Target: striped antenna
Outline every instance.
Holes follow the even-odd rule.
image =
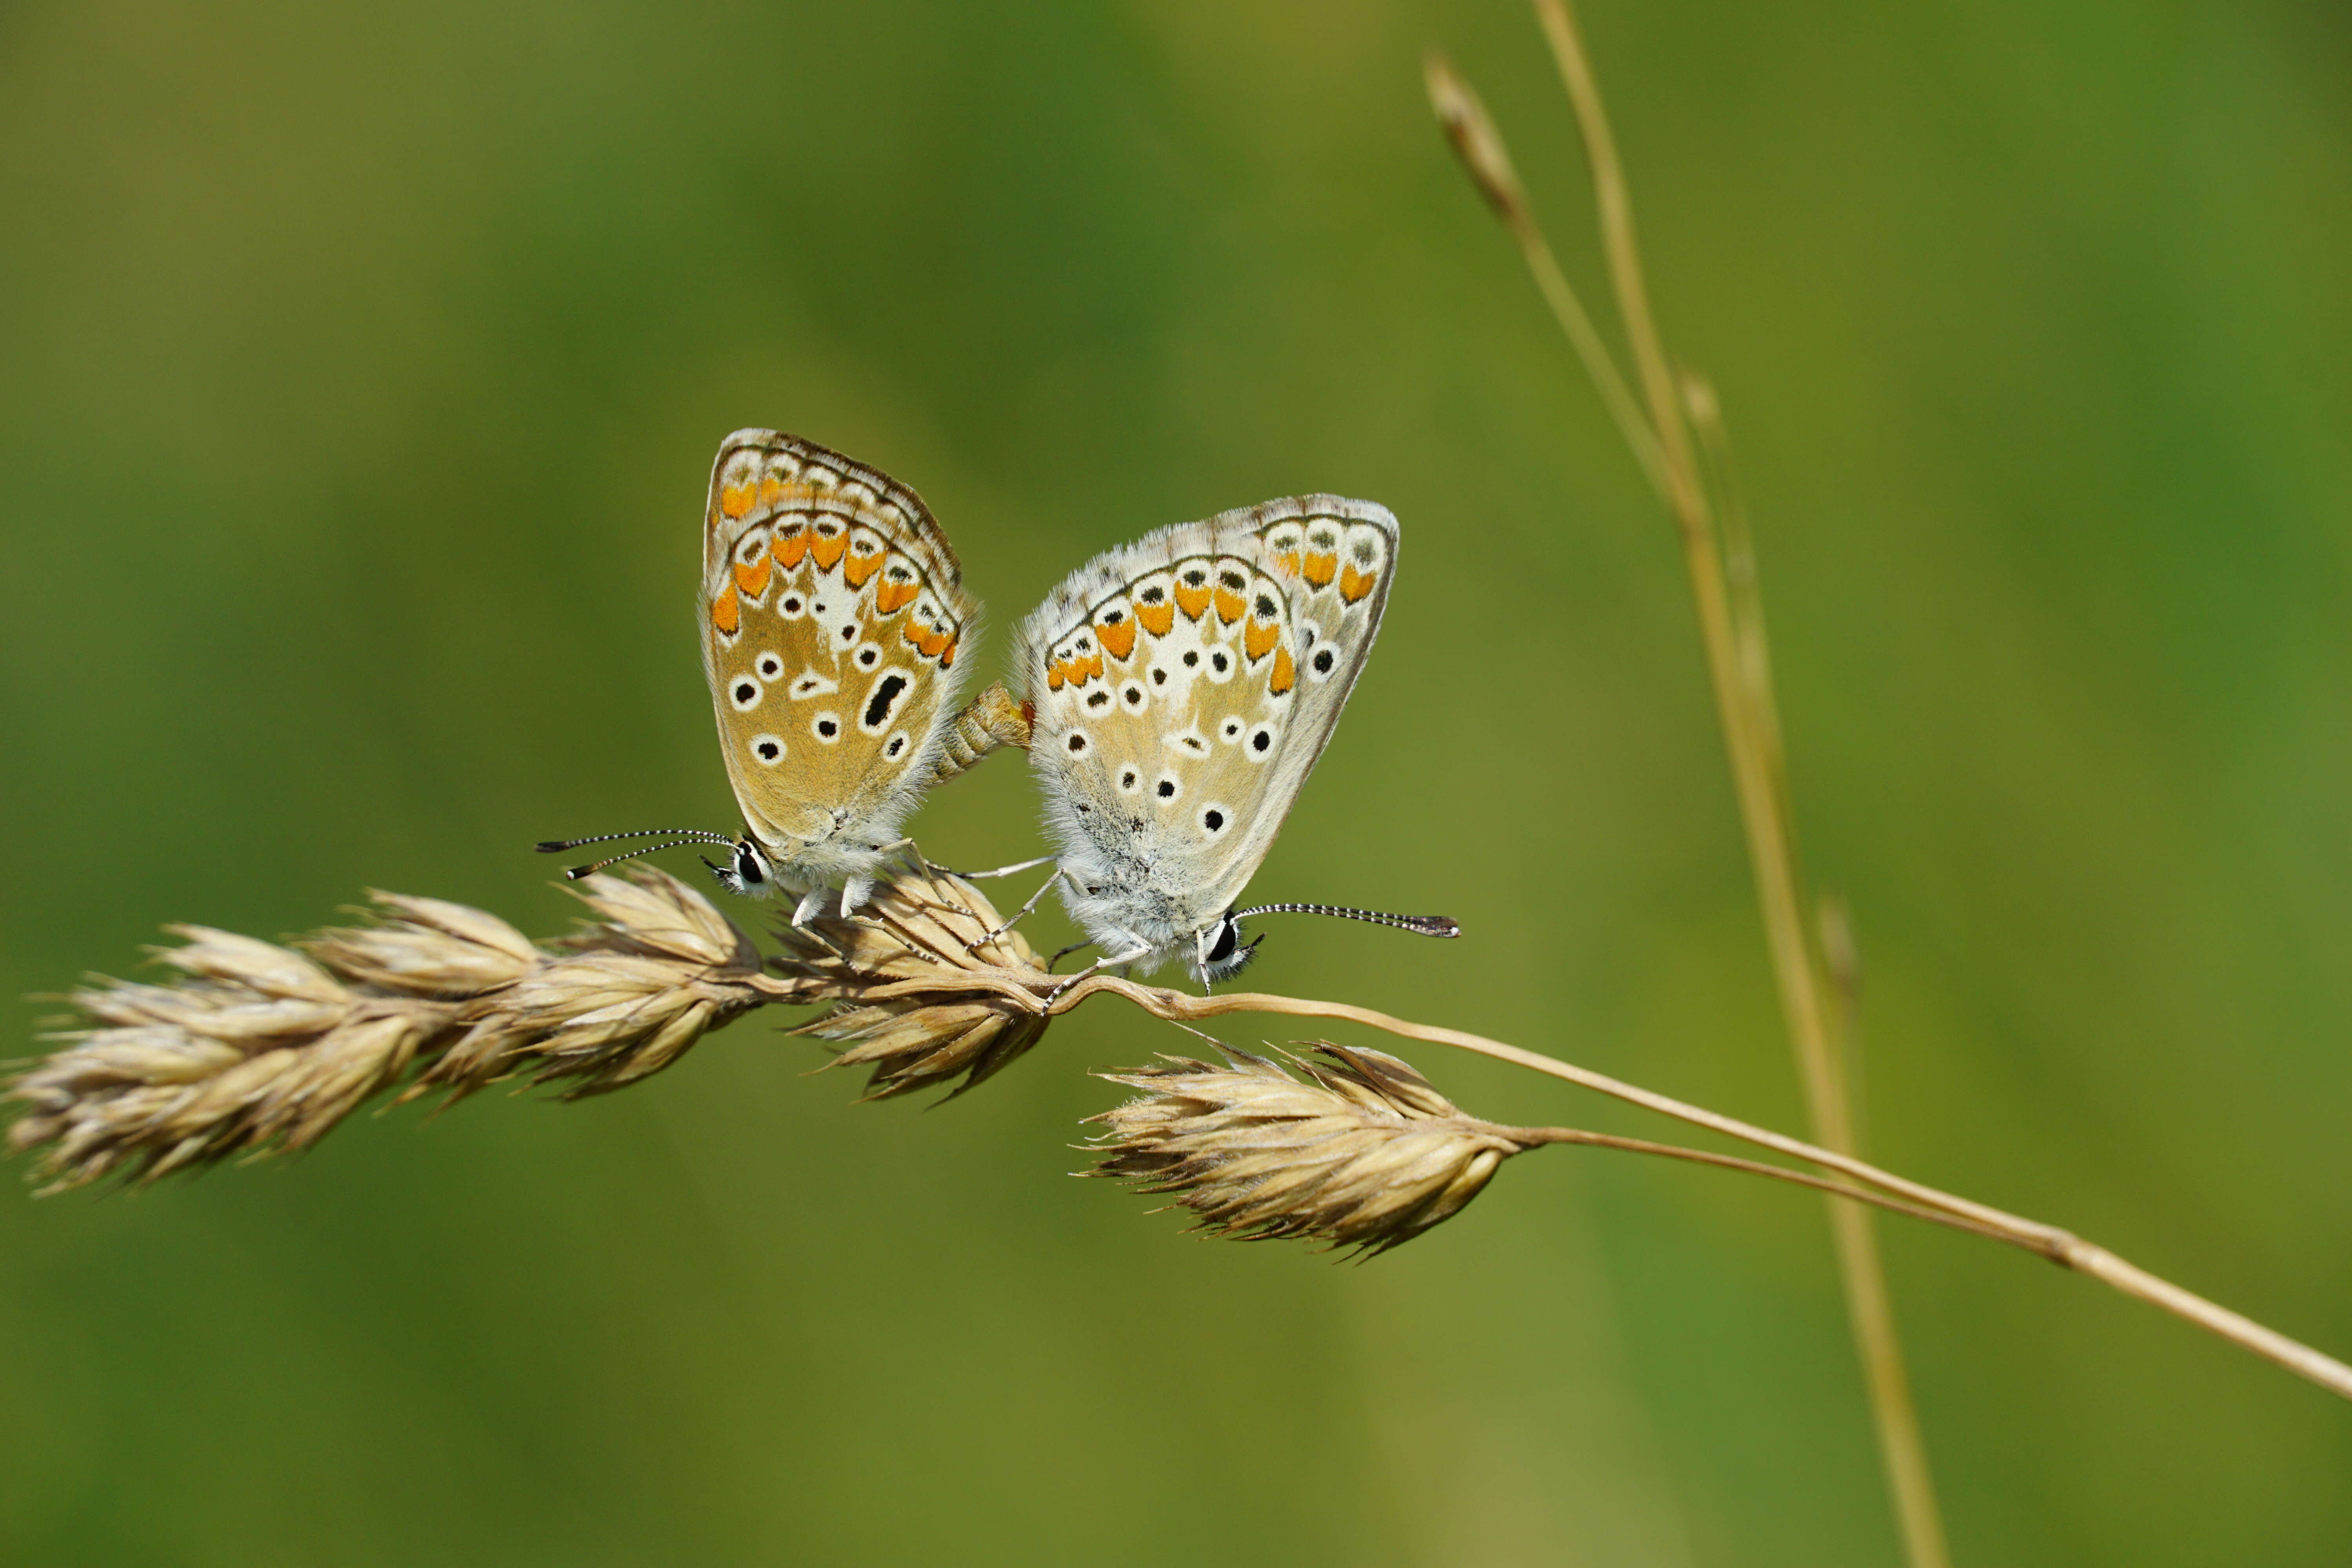
[[[626,838],[672,836],[681,842],[694,841],[732,844],[732,837],[709,830],[686,829],[664,829],[660,830],[639,830],[565,840],[541,841],[536,845],[537,851],[542,853],[562,852],[587,845]]]
[[[638,847],[585,865],[565,868],[566,879],[577,880],[614,864],[667,848],[688,844],[719,842],[732,845],[734,840],[726,838],[710,839],[698,836],[676,838]]]
[[[1404,915],[1315,903],[1291,902],[1269,904],[1234,911],[1229,918],[1235,921],[1269,912],[1300,912],[1355,920],[1436,938],[1454,938],[1460,935],[1459,924],[1450,917],[1433,915]]]

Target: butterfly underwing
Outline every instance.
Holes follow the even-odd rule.
[[[944,534],[917,493],[880,472],[800,437],[753,428],[729,437],[715,460],[706,507],[701,603],[703,653],[726,769],[757,857],[738,856],[721,878],[740,891],[763,891],[761,878],[797,892],[839,885],[853,910],[948,748],[967,641],[978,606],[962,586],[961,566]]]

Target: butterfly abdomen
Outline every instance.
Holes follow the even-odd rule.
[[[941,746],[929,778],[930,783],[943,782],[971,769],[987,753],[1005,746],[1028,747],[1033,734],[1034,716],[1031,704],[1015,700],[1002,683],[992,683],[950,721],[942,736]]]

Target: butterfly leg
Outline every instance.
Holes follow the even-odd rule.
[[[803,896],[795,910],[791,923],[794,928],[804,928],[822,913],[825,902],[833,889],[823,885],[811,889]]]
[[[997,941],[1034,910],[1055,882],[1067,874],[1059,867],[1011,917],[976,941],[967,943],[967,952],[974,952],[979,948]]]
[[[1052,854],[1013,864],[982,871],[964,871],[929,861],[924,862],[926,869],[934,873],[942,873],[968,880],[1000,878],[1052,863],[1055,858]]]

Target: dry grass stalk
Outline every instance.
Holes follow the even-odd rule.
[[[2151,1303],[2350,1399],[2352,1368],[2055,1228],[1895,1175],[1846,1152],[1805,1142],[1536,1052],[1340,1003],[1237,992],[1201,997],[1097,973],[1065,987],[1016,936],[985,942],[996,913],[967,883],[929,869],[896,878],[867,919],[818,921],[765,975],[751,940],[690,888],[645,868],[625,879],[598,876],[576,889],[602,919],[562,942],[535,946],[492,916],[459,905],[380,893],[377,924],[321,933],[302,952],[201,927],[175,928],[187,944],[160,954],[187,977],[165,986],[100,980],[74,996],[93,1026],[61,1037],[74,1042],[9,1081],[7,1096],[25,1107],[7,1141],[56,1191],[121,1173],[135,1179],[314,1142],[357,1105],[419,1063],[418,1083],[463,1092],[506,1077],[571,1082],[583,1094],[636,1081],[673,1061],[701,1035],[767,1002],[836,1005],[811,1031],[858,1037],[840,1059],[874,1068],[877,1096],[961,1075],[970,1088],[1033,1045],[1050,1019],[1108,990],[1163,1019],[1189,1025],[1243,1012],[1345,1021],[1510,1062],[1817,1167],[1823,1176],[1710,1152],[1569,1128],[1504,1128],[1466,1118],[1394,1058],[1330,1047],[1305,1086],[1283,1073],[1188,1064],[1127,1076],[1137,1086],[1192,1072],[1259,1077],[1255,1093],[1320,1096],[1311,1115],[1281,1117],[1294,1160],[1331,1162],[1349,1147],[1303,1136],[1299,1123],[1336,1113],[1390,1140],[1441,1133],[1427,1162],[1390,1152],[1335,1182],[1327,1168],[1295,1211],[1253,1215],[1249,1205],[1271,1200],[1221,1148],[1183,1142],[1213,1116],[1236,1126],[1240,1100],[1197,1093],[1174,1113],[1124,1109],[1138,1175],[1166,1178],[1187,1161],[1233,1191],[1242,1206],[1215,1202],[1213,1227],[1248,1234],[1317,1236],[1344,1245],[1389,1247],[1458,1209],[1492,1171],[1485,1154],[1560,1142],[1661,1155],[1801,1184],[2017,1246]]]
[[[1298,1063],[1304,1082],[1271,1060],[1221,1045],[1226,1066],[1171,1057],[1160,1065],[1097,1076],[1139,1091],[1137,1097],[1091,1120],[1108,1130],[1086,1148],[1102,1156],[1089,1174],[1124,1179],[1144,1193],[1169,1194],[1198,1217],[1197,1229],[1240,1239],[1304,1238],[1376,1256],[1456,1215],[1482,1190],[1502,1161],[1536,1144],[1516,1131],[1465,1116],[1407,1063],[1384,1053],[1318,1042]]]
[[[195,925],[171,928],[186,944],[155,953],[185,977],[163,985],[100,979],[70,995],[89,1024],[56,1037],[74,1042],[10,1080],[7,1096],[26,1108],[7,1132],[10,1152],[35,1155],[35,1174],[55,1192],[120,1173],[142,1182],[235,1156],[305,1148],[422,1062],[409,1093],[436,1087],[462,1094],[520,1071],[588,1093],[631,1083],[667,1065],[702,1035],[770,998],[750,984],[761,961],[754,945],[698,895],[657,870],[640,868],[629,879],[593,878],[579,891],[603,920],[545,952],[494,916],[440,900],[377,892],[375,924],[323,932],[295,949]]]
[[[1248,992],[1196,996],[1105,974],[1080,980],[1052,1004],[1052,1013],[1065,1012],[1103,991],[1117,994],[1159,1019],[1191,1025],[1244,1012],[1352,1023],[1401,1037],[1448,1046],[1517,1065],[1658,1114],[1805,1163],[1832,1174],[1820,1180],[1781,1167],[1567,1129],[1511,1129],[1530,1141],[1588,1143],[1676,1157],[1822,1189],[1843,1202],[1870,1204],[2017,1247],[2171,1313],[2347,1399],[2352,1399],[2352,1366],[2138,1268],[2061,1227],[2032,1220],[1893,1173],[1851,1154],[1804,1142],[1562,1060],[1461,1030],[1420,1024],[1349,1004]]]
[[[778,965],[791,988],[780,1000],[836,1002],[832,1013],[793,1032],[844,1045],[831,1065],[869,1068],[867,1100],[887,1099],[962,1078],[953,1095],[974,1088],[1027,1051],[1044,1034],[1048,1019],[1031,998],[1036,989],[1057,984],[1017,931],[983,941],[1003,923],[992,906],[969,882],[929,867],[902,873],[879,888],[858,919],[820,918],[807,930],[780,929],[787,957]]]

